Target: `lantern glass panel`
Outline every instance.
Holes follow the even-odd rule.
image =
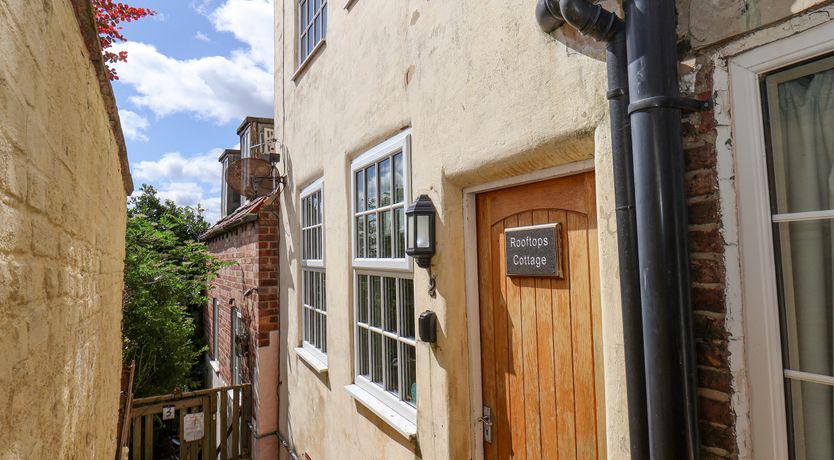
[[[407,238],[407,249],[412,251],[415,247],[415,238],[416,240],[415,224],[416,216],[412,215],[406,215],[408,227]]]
[[[430,216],[426,215],[418,215],[417,218],[416,245],[417,248],[427,248],[431,247],[429,227]]]

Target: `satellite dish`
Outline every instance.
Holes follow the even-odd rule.
[[[267,161],[255,158],[244,158],[233,163],[227,168],[225,180],[232,189],[237,193],[250,199],[259,196],[266,194],[274,189],[273,165]]]

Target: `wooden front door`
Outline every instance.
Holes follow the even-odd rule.
[[[481,358],[483,403],[492,413],[491,439],[483,441],[486,459],[588,459],[605,458],[604,408],[600,320],[597,233],[594,175],[590,172],[481,194],[477,197]],[[504,229],[549,223],[561,223],[561,246],[562,278],[506,276]]]

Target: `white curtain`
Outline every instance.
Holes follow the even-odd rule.
[[[780,209],[779,213],[826,210],[834,209],[834,69],[782,83],[779,87],[779,113],[784,154],[786,209]],[[780,225],[779,232],[788,232],[789,248],[782,247],[783,274],[792,275],[792,289],[785,289],[786,297],[793,291],[793,299],[786,299],[789,307],[793,305],[795,348],[788,354],[795,359],[786,364],[792,369],[827,376],[834,376],[834,351],[831,346],[834,335],[834,271],[832,265],[834,246],[834,234],[831,220],[812,220]],[[797,454],[804,452],[807,460],[834,459],[834,389],[820,384],[807,383],[795,384],[791,388],[795,393],[793,412]]]

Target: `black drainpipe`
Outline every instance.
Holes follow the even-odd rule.
[[[628,90],[626,47],[626,36],[624,27],[620,27],[617,33],[607,46],[608,94],[611,123],[612,159],[614,174],[614,184],[621,294],[627,393],[629,413],[629,428],[631,453],[632,459],[648,459],[648,428],[646,400],[646,384],[644,362],[643,328],[638,267],[637,239],[631,129],[628,114],[629,95]]]
[[[694,343],[692,338],[688,235],[681,125],[681,109],[694,110],[707,108],[710,103],[681,99],[678,87],[675,2],[667,0],[626,0],[624,4],[628,54],[628,71],[631,102],[629,109],[632,127],[639,264],[643,320],[650,453],[653,459],[697,459],[699,446],[694,356]]]
[[[680,108],[703,109],[707,104],[681,99],[677,91],[677,80],[674,3],[657,0],[637,0],[637,6],[627,1],[625,23],[614,14],[584,0],[538,0],[535,14],[543,30],[550,33],[566,21],[583,33],[607,44],[608,94],[610,112],[624,338],[631,457],[635,459],[696,459],[698,446],[694,356],[690,319],[687,234],[680,128]],[[655,108],[664,105],[675,105],[676,117],[666,118],[666,113],[657,114]],[[671,82],[672,92],[658,92],[655,80]],[[640,113],[654,112],[650,123]],[[627,106],[629,99],[638,101]]]

